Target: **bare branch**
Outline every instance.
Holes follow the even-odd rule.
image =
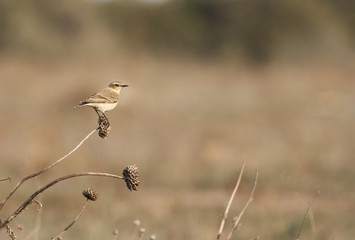
[[[57,239],[66,231],[70,229],[79,218],[82,214],[87,204],[89,199],[86,199],[85,203],[84,203],[83,207],[82,207],[80,212],[72,222],[60,233],[56,236],[51,238],[52,240],[56,240]]]
[[[11,183],[11,177],[6,177],[8,178],[2,178],[1,177],[0,182],[3,181],[9,180]]]
[[[41,170],[40,171],[25,177],[20,182],[19,181],[15,187],[9,194],[0,204],[0,211],[1,211],[6,203],[9,199],[24,182],[41,174],[60,163],[63,160],[69,156],[81,146],[97,129],[95,129],[89,133],[76,147],[67,154],[53,163],[49,166]]]
[[[299,232],[297,236],[296,240],[299,240],[300,238],[301,233],[303,229],[305,221],[309,211],[311,208],[313,204],[319,195],[320,191],[318,190],[315,196],[312,201],[308,207],[304,216],[303,219]]]
[[[245,211],[250,203],[252,202],[254,193],[256,188],[258,177],[258,169],[256,169],[256,173],[255,177],[254,184],[252,191],[249,198],[244,207],[241,211],[240,213],[234,222],[233,228],[232,229],[227,238],[227,240],[231,239],[232,236],[234,232],[238,227],[239,222]]]
[[[70,178],[86,176],[94,176],[109,177],[119,179],[125,179],[121,176],[106,173],[88,172],[84,172],[82,173],[78,173],[65,176],[56,179],[46,185],[31,195],[19,208],[15,211],[4,221],[0,223],[0,229],[10,222],[22,211],[34,200],[34,198],[38,196],[38,195],[57,183]]]
[[[220,239],[221,234],[222,234],[226,219],[227,219],[230,207],[232,203],[236,193],[239,187],[240,182],[243,174],[245,165],[245,161],[243,161],[241,170],[240,171],[238,179],[234,189],[228,203],[223,216],[220,226],[217,236],[217,239]]]

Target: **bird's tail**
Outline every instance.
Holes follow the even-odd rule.
[[[80,102],[79,104],[74,107],[74,108],[78,108],[84,106],[86,104],[84,102]]]

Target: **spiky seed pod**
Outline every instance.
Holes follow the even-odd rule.
[[[134,165],[128,165],[123,171],[123,176],[126,183],[127,187],[130,191],[135,190],[136,190],[137,192],[140,181],[139,183],[139,168]]]
[[[83,196],[87,198],[87,199],[92,201],[96,201],[98,197],[98,195],[95,190],[91,188],[86,188],[88,189],[83,190],[82,195],[83,193]]]
[[[99,125],[98,130],[99,130],[98,134],[100,137],[105,139],[108,135],[109,131],[109,127],[110,125],[108,119],[101,115],[100,114],[98,121]]]

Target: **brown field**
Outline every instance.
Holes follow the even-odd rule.
[[[137,192],[129,192],[122,183],[111,179],[91,178],[72,179],[54,186],[40,197],[43,207],[40,217],[39,239],[48,239],[67,225],[75,216],[84,200],[81,196],[82,188],[93,187],[100,193],[99,200],[90,204],[83,217],[64,235],[65,239],[110,239],[112,230],[118,228],[121,236],[132,236],[133,220],[140,219],[149,234],[154,233],[161,239],[210,239],[215,237],[224,209],[236,180],[243,160],[247,162],[244,179],[230,214],[237,215],[251,190],[255,168],[259,169],[260,174],[255,199],[246,212],[237,235],[246,240],[259,235],[263,239],[295,239],[305,211],[317,191],[321,192],[312,209],[315,224],[313,228],[306,222],[302,235],[307,239],[349,239],[354,233],[353,223],[354,203],[354,112],[353,108],[355,85],[351,78],[355,69],[352,64],[345,65],[329,61],[293,66],[279,62],[266,67],[252,69],[239,63],[166,60],[137,54],[113,61],[48,62],[44,59],[38,59],[3,57],[0,62],[1,96],[1,177],[12,176],[12,183],[2,182],[2,197],[23,177],[48,165],[69,151],[90,131],[96,127],[96,114],[90,109],[74,109],[73,106],[90,93],[104,86],[113,79],[120,78],[131,85],[122,92],[120,108],[108,113],[112,126],[109,138],[103,141],[95,133],[81,148],[55,168],[26,184],[7,205],[2,216],[6,215],[38,187],[55,178],[66,174],[84,171],[96,171],[120,173],[126,165],[135,163],[141,169],[141,189]],[[34,205],[14,220],[13,225],[23,224],[25,237],[37,226],[35,222],[38,217]],[[7,235],[2,230],[1,240]],[[227,230],[231,225],[231,219],[227,224]]]
[[[106,141],[94,134],[75,152],[53,169],[25,183],[8,202],[0,215],[2,221],[36,190],[55,178],[72,173],[90,171],[120,174],[126,165],[135,164],[140,168],[141,183],[139,192],[130,192],[122,181],[93,177],[76,178],[55,185],[37,198],[44,206],[39,212],[33,204],[10,224],[19,239],[49,239],[57,234],[75,218],[85,200],[81,193],[83,189],[91,187],[97,190],[100,198],[95,202],[90,202],[82,216],[68,232],[64,233],[63,239],[113,239],[112,230],[119,229],[118,239],[138,239],[132,221],[139,219],[146,230],[145,240],[153,233],[159,239],[215,239],[224,210],[237,179],[243,161],[247,161],[244,176],[231,210],[223,237],[227,235],[232,225],[232,218],[238,214],[247,200],[253,185],[255,169],[259,169],[259,179],[254,198],[242,219],[242,226],[235,232],[234,239],[254,239],[258,235],[262,240],[285,239],[296,239],[304,215],[316,193],[320,193],[306,219],[300,239],[351,240],[355,234],[354,220],[355,206],[355,145],[355,60],[353,48],[343,44],[346,35],[338,35],[323,42],[315,54],[312,50],[316,43],[303,50],[294,42],[279,46],[272,58],[262,63],[251,61],[239,56],[226,56],[204,57],[172,52],[157,53],[130,45],[113,48],[115,41],[105,28],[86,11],[77,14],[84,31],[77,38],[53,41],[57,37],[47,30],[37,29],[36,20],[24,10],[14,9],[14,26],[28,19],[24,24],[47,35],[30,34],[25,28],[19,31],[28,37],[1,48],[4,36],[0,36],[0,137],[0,178],[11,176],[11,181],[0,182],[0,199],[4,198],[22,178],[49,165],[70,151],[91,131],[97,127],[97,117],[94,111],[86,108],[74,109],[75,105],[95,91],[118,79],[131,86],[122,91],[119,108],[107,113],[112,128]],[[0,239],[10,239],[3,228]],[[333,37],[335,26],[326,33]],[[76,43],[66,48],[61,48],[72,41]],[[18,224],[24,226],[22,231],[17,229]],[[326,10],[322,16],[327,19]]]

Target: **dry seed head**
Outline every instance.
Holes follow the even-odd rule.
[[[87,198],[87,199],[92,201],[96,201],[98,197],[98,195],[95,190],[91,188],[88,188],[86,189],[82,192],[83,196]]]
[[[153,234],[150,236],[150,240],[156,240],[156,236],[157,235]]]
[[[123,171],[123,176],[127,186],[129,190],[138,190],[139,182],[139,168],[134,165],[128,165]]]
[[[105,139],[108,136],[109,130],[110,123],[109,125],[108,119],[103,116],[99,116],[98,122],[99,124],[99,128],[98,126],[99,131],[98,134],[100,137]]]

